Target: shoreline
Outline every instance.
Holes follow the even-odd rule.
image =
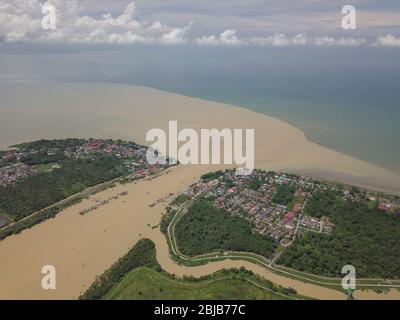
[[[228,102],[220,100],[214,100],[196,95],[188,95],[182,92],[176,91],[171,91],[151,86],[138,85],[132,84],[128,82],[113,82],[109,84],[123,85],[127,85],[152,89],[158,91],[164,92],[193,99],[197,99],[211,103],[215,103],[231,107],[243,109],[264,116],[270,117],[280,121],[288,125],[297,129],[303,133],[305,138],[310,142],[336,152],[347,155],[351,157],[359,160],[364,161],[370,164],[387,170],[396,174],[400,176],[400,167],[388,167],[378,162],[372,162],[368,160],[361,156],[357,156],[327,145],[322,142],[318,142],[315,138],[315,142],[305,130],[296,125],[295,120],[284,119],[279,116],[273,115],[267,111],[262,111],[258,110],[245,103],[239,104],[232,102]]]
[[[171,192],[175,194],[183,191],[204,173],[221,169],[228,166],[188,165],[170,169],[157,179],[145,180],[117,186],[97,193],[96,198],[107,198],[123,190],[129,190],[128,196],[98,209],[90,215],[84,216],[79,215],[80,210],[91,203],[91,199],[85,199],[80,203],[65,209],[54,218],[0,241],[0,256],[7,257],[0,267],[0,299],[74,299],[91,284],[93,280],[121,256],[140,239],[146,237],[156,242],[158,263],[169,272],[177,274],[207,274],[223,267],[244,266],[258,273],[262,273],[275,283],[293,287],[301,294],[325,298],[343,298],[327,289],[282,277],[276,276],[261,267],[248,262],[227,260],[192,268],[179,266],[171,260],[165,238],[160,231],[151,227],[158,225],[167,203],[159,203],[153,207],[148,206]],[[41,95],[34,91],[28,104],[10,104],[0,112],[0,116],[10,108],[16,108],[16,113],[7,121],[13,124],[23,121],[24,112],[36,112],[33,120],[37,120],[29,130],[24,131],[18,139],[28,141],[47,137],[56,138],[66,138],[71,136],[71,132],[80,137],[119,138],[143,144],[146,131],[155,127],[166,130],[169,119],[178,120],[180,128],[255,128],[256,163],[255,167],[268,170],[304,172],[308,170],[333,174],[337,177],[376,187],[384,187],[400,193],[400,177],[389,171],[310,142],[305,137],[304,133],[280,120],[239,107],[213,103],[141,87],[108,85],[88,85],[84,88],[76,84],[68,84]],[[57,268],[57,290],[47,292],[41,288],[41,267],[50,264]],[[49,109],[41,104],[56,96],[58,104]],[[364,293],[363,298],[386,298],[387,294]],[[400,292],[391,292],[392,296],[400,300]],[[0,126],[0,137],[7,129]],[[348,180],[343,183],[358,184]],[[28,92],[18,93],[23,96]]]
[[[15,123],[27,121],[23,115],[25,111],[29,112],[36,111],[35,122],[31,121],[26,129],[11,136],[6,124],[0,127],[1,144],[13,145],[22,141],[30,141],[43,138],[70,138],[73,131],[76,137],[119,138],[146,145],[145,136],[148,130],[154,128],[167,129],[169,120],[178,120],[178,130],[185,128],[192,128],[199,132],[200,128],[255,128],[255,167],[280,171],[303,173],[365,188],[400,195],[400,176],[396,173],[312,142],[307,139],[305,133],[282,120],[242,107],[193,98],[146,87],[114,84],[57,83],[49,84],[23,85],[18,95],[12,93],[6,97],[3,109],[0,113],[4,122]],[[48,100],[55,101],[55,105],[48,106]],[[29,101],[22,97],[30,97]]]

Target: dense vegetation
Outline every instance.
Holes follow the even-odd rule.
[[[191,198],[187,195],[183,193],[181,194],[174,199],[171,203],[172,205],[179,206],[184,203]]]
[[[253,190],[258,191],[259,189],[262,185],[264,181],[260,179],[257,177],[252,177],[248,184],[248,187]]]
[[[269,237],[258,234],[253,234],[249,223],[241,218],[232,216],[225,211],[217,209],[208,201],[201,199],[192,205],[188,212],[181,219],[175,226],[175,235],[179,249],[183,254],[190,255],[195,255],[207,253],[219,250],[244,251],[253,252],[268,257],[273,253],[276,247],[276,243]]]
[[[67,139],[57,139],[49,140],[43,139],[31,142],[27,142],[12,146],[21,149],[37,149],[35,150],[44,149],[59,149],[64,150],[70,148],[74,148],[86,142],[86,140],[84,139],[69,138]]]
[[[178,299],[185,300],[203,300],[207,299],[218,300],[256,299],[267,300],[285,299],[285,297],[276,293],[279,293],[291,296],[296,296],[296,291],[292,289],[281,288],[273,285],[272,282],[258,278],[253,273],[242,268],[238,269],[222,270],[202,279],[186,278],[182,280],[173,278],[169,275],[145,268],[140,268],[131,272],[116,286],[105,296],[105,299],[114,300],[174,300]],[[252,284],[248,279],[255,281],[268,289],[263,289]]]
[[[287,205],[293,200],[296,189],[297,188],[293,185],[289,184],[282,184],[284,185],[279,185],[277,188],[276,195],[275,195],[273,200],[277,203],[283,205]]]
[[[176,211],[174,210],[172,210],[172,208],[168,206],[166,209],[166,212],[162,217],[160,224],[160,229],[163,234],[167,235],[168,227],[172,221],[176,213]]]
[[[358,277],[379,278],[400,278],[400,215],[384,213],[376,208],[368,206],[366,201],[355,203],[343,200],[338,194],[332,191],[324,191],[313,196],[306,206],[306,212],[317,217],[328,216],[336,226],[330,236],[312,233],[308,233],[302,238],[295,241],[293,245],[286,249],[278,261],[278,263],[303,271],[329,276],[339,276],[343,265],[352,264],[356,269]]]
[[[13,184],[0,189],[0,212],[6,213],[16,221],[34,212],[50,205],[94,185],[111,180],[125,173],[120,165],[120,160],[114,157],[97,155],[96,157],[88,159],[70,159],[63,161],[61,168],[50,172],[44,172],[28,177]]]
[[[26,157],[22,160],[22,162],[28,165],[32,165],[45,164],[57,162],[64,160],[67,158],[65,154],[63,152],[59,151],[55,152],[54,154],[48,155],[47,151],[41,151],[37,153]]]
[[[103,298],[113,287],[115,285],[119,283],[127,273],[139,267],[146,267],[151,268],[157,271],[162,271],[156,259],[155,246],[151,240],[147,239],[141,239],[133,248],[129,250],[127,254],[122,257],[116,262],[99,277],[94,282],[83,295],[78,298],[84,300],[98,300]]]

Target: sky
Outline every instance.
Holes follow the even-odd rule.
[[[400,1],[396,0],[335,0],[218,0],[138,0],[134,2],[129,0],[0,0],[0,40],[3,44],[24,43],[35,43],[59,46],[71,44],[84,46],[97,45],[125,46],[140,45],[187,45],[210,46],[276,46],[280,47],[299,46],[342,46],[391,47],[400,48]],[[56,10],[56,30],[44,30],[42,26],[42,5],[53,5]],[[356,10],[356,30],[344,30],[341,24],[343,16],[341,8],[345,5],[352,5]]]
[[[17,84],[59,82],[86,82],[125,83],[146,86],[191,96],[243,106],[277,117],[298,127],[313,141],[375,163],[400,170],[399,122],[400,62],[400,0],[161,0],[0,0],[0,87],[19,89]],[[344,30],[341,25],[343,5],[353,5],[356,10],[356,30]],[[56,10],[56,30],[45,30],[42,26],[42,5],[53,5]]]

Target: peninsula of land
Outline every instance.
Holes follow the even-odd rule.
[[[71,84],[33,85],[23,84],[18,91],[2,91],[0,118],[0,145],[5,146],[45,138],[88,137],[122,139],[144,144],[147,130],[154,128],[167,129],[169,120],[177,120],[182,127],[195,129],[208,128],[255,128],[255,153],[256,167],[269,170],[304,173],[356,185],[398,194],[400,190],[400,176],[385,169],[309,142],[301,131],[279,120],[241,108],[191,98],[147,88],[124,85],[94,84]],[[5,299],[74,299],[84,292],[94,280],[130,249],[139,239],[148,238],[155,243],[157,259],[163,269],[178,276],[187,275],[199,276],[209,274],[222,268],[245,267],[276,284],[293,288],[301,295],[322,299],[344,299],[345,295],[339,291],[275,274],[261,266],[247,261],[233,260],[216,261],[205,265],[190,267],[179,265],[171,259],[165,237],[157,227],[168,203],[168,196],[184,192],[205,173],[224,168],[223,166],[197,165],[172,167],[158,177],[117,185],[96,194],[96,201],[105,201],[122,193],[127,194],[96,209],[95,214],[80,215],[82,211],[93,206],[93,199],[84,199],[79,203],[64,209],[54,218],[0,241],[0,255],[5,258],[0,266],[0,298]],[[57,290],[44,291],[41,287],[41,266],[50,264],[57,268]],[[391,290],[389,294],[379,295],[373,292],[360,292],[359,298],[399,298],[398,291]],[[15,130],[16,122],[19,129]]]

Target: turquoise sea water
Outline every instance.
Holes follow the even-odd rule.
[[[196,97],[243,106],[281,119],[301,129],[309,139],[323,145],[395,171],[400,172],[400,58],[400,49],[387,50],[368,48],[312,49],[252,49],[208,49],[189,51],[185,54],[179,51],[164,51],[165,55],[154,57],[154,53],[146,56],[140,52],[133,55],[142,65],[137,65],[135,61],[121,76],[113,77],[112,81],[141,84]]]

